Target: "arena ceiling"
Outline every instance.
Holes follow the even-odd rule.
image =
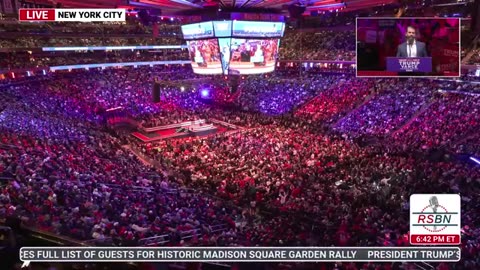
[[[38,0],[35,2],[48,2],[55,5],[60,4],[65,8],[73,7],[84,8],[109,8],[113,7],[134,8],[160,9],[164,15],[177,14],[180,12],[190,10],[198,10],[200,13],[202,9],[214,7],[230,9],[274,9],[287,12],[288,5],[293,4],[299,4],[306,7],[305,14],[309,14],[309,11],[336,11],[343,12],[374,7],[375,6],[397,2],[399,0]]]

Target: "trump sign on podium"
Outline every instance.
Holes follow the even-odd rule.
[[[396,72],[423,72],[427,73],[432,72],[432,61],[431,57],[417,57],[413,58],[397,57],[387,57],[387,71]]]
[[[456,245],[460,244],[461,216],[461,199],[459,194],[413,194],[410,198],[410,243],[413,245]]]

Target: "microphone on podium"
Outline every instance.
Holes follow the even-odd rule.
[[[431,209],[432,207],[433,213],[437,213],[437,210],[439,205],[438,198],[436,196],[432,196],[432,198],[431,196],[429,200],[430,206]],[[437,226],[434,226],[434,230],[438,229],[437,228]]]

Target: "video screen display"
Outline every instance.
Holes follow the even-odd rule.
[[[384,76],[392,77],[401,76],[433,76],[456,77],[460,76],[460,20],[455,18],[357,18],[357,76],[369,77]]]
[[[230,52],[231,42],[231,38],[219,38],[218,40],[220,51],[221,60],[223,72],[226,75],[228,75],[229,65],[230,61],[230,57],[231,53]]]
[[[285,24],[282,22],[269,22],[247,21],[233,21],[233,37],[267,37],[265,38],[274,37],[282,37],[284,32]]]
[[[214,21],[213,24],[216,38],[217,37],[230,37],[232,33],[232,21]]]
[[[194,73],[203,74],[222,74],[222,65],[220,55],[218,40],[216,39],[208,39],[204,40],[197,40],[187,41],[188,48],[189,52],[189,56],[192,66]]]
[[[257,74],[270,72],[274,71],[279,47],[279,39],[244,39],[232,38],[230,47],[231,51],[230,56],[229,70],[234,70],[241,74]]]
[[[213,25],[212,22],[204,22],[200,23],[184,25],[181,28],[184,39],[194,39],[207,38],[214,37]]]

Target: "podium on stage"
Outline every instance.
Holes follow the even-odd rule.
[[[392,72],[396,72],[403,73],[407,72],[424,73],[428,73],[432,72],[432,57],[387,57],[387,71]]]
[[[250,62],[257,63],[263,63],[264,61],[264,57],[262,56],[253,56],[252,58],[251,56]]]

